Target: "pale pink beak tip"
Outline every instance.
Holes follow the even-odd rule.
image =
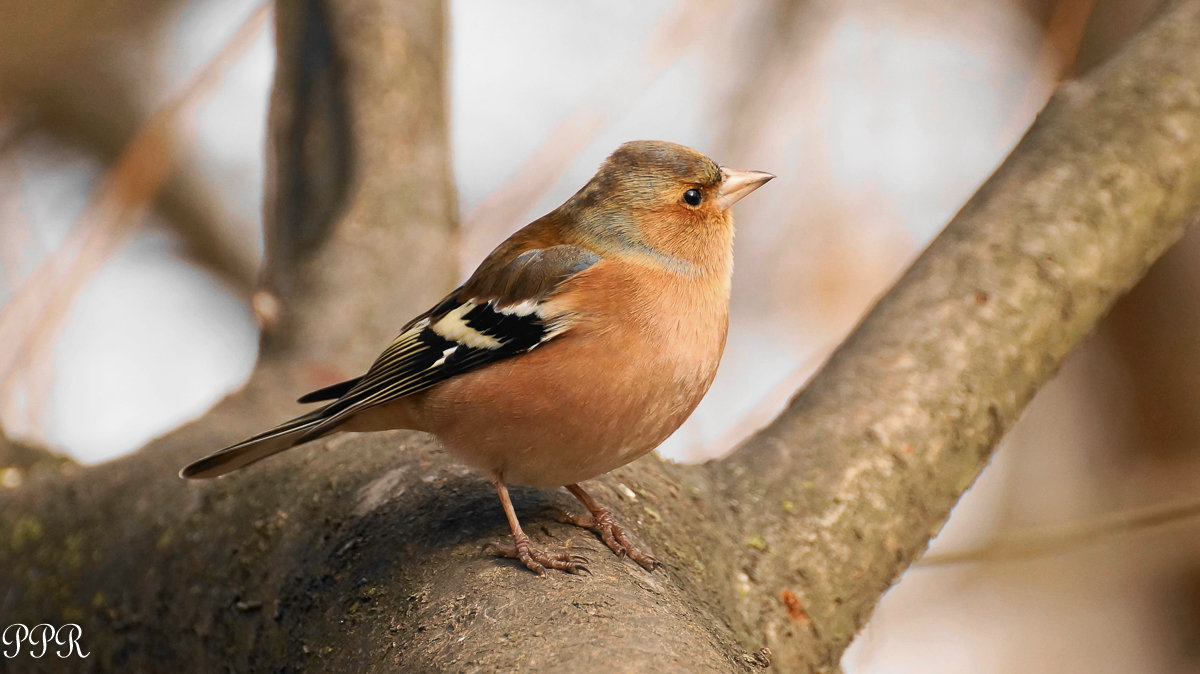
[[[717,202],[720,209],[725,210],[744,197],[775,177],[773,174],[758,171],[734,169],[721,167],[721,171],[723,179],[717,195]]]

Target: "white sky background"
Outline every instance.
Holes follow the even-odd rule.
[[[1023,128],[1012,119],[1029,82],[1038,29],[1001,3],[975,0],[920,13],[908,5],[847,1],[821,4],[831,17],[791,74],[801,100],[777,96],[755,143],[717,161],[777,173],[780,177],[740,205],[734,324],[718,381],[695,415],[662,449],[669,456],[728,449],[731,435],[746,430],[744,418],[767,421],[890,277],[939,229],[1000,160]],[[714,60],[738,57],[751,2],[696,29],[695,43],[660,67],[645,46],[677,2],[504,2],[457,0],[451,3],[452,137],[461,211],[465,217],[510,178],[563,119],[600,124],[548,194],[503,232],[466,224],[463,274],[509,232],[560,203],[588,179],[605,155],[625,140],[657,137],[715,153],[733,83],[724,79]],[[44,404],[4,421],[7,429],[41,437],[86,463],[120,455],[196,416],[243,381],[253,366],[257,337],[250,313],[204,272],[179,263],[170,240],[150,227],[106,263],[78,297],[53,353],[53,376]],[[909,575],[884,601],[873,623],[845,660],[849,672],[1007,672],[1003,632],[1012,627],[1029,641],[1056,632],[1052,625],[1079,617],[1059,602],[1003,602],[1006,589],[959,570],[931,570]],[[222,196],[230,216],[257,247],[266,105],[273,55],[265,32],[199,109],[185,154]],[[19,270],[5,269],[3,279],[23,276],[64,238],[103,167],[44,138],[23,144],[0,173],[0,216],[21,226],[0,228],[0,245],[19,247]],[[210,58],[251,11],[248,0],[192,2],[164,29],[147,95],[160,101]],[[961,548],[991,532],[1005,480],[1008,451],[1002,453],[958,510],[938,545]],[[1095,591],[1063,599],[1087,605],[1092,626],[1123,625],[1114,641],[1136,666],[1154,645],[1111,597]],[[826,312],[815,290],[805,295],[805,273],[789,267],[823,264],[842,268],[859,286],[829,291],[853,304]],[[1079,666],[1026,671],[1114,671],[1113,647],[1089,652],[1087,629],[1077,628],[1056,646]],[[810,319],[798,324],[791,303],[802,305]]]

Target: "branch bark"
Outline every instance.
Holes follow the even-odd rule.
[[[550,503],[571,507],[563,494],[514,489],[518,509],[536,537],[568,537],[591,559],[592,577],[536,577],[481,553],[482,543],[505,535],[505,523],[486,482],[446,459],[424,435],[398,433],[334,437],[212,483],[182,484],[173,477],[179,464],[282,416],[288,397],[337,362],[359,368],[403,319],[447,289],[454,217],[444,135],[440,7],[434,3],[309,2],[279,5],[280,66],[272,116],[275,159],[268,220],[280,237],[305,211],[285,204],[313,192],[290,189],[280,167],[336,145],[336,133],[299,152],[287,120],[337,109],[338,104],[297,98],[298,37],[324,31],[339,74],[321,87],[344,86],[351,170],[338,225],[285,252],[273,245],[270,306],[282,308],[251,383],[204,418],[117,462],[30,480],[0,497],[0,613],[7,622],[79,622],[95,668],[365,671],[509,671],[545,668],[729,672],[761,666],[760,646],[769,645],[781,670],[836,671],[841,654],[884,592],[922,551],[1032,395],[1105,313],[1200,212],[1200,0],[1177,2],[1108,64],[1062,89],[1010,157],[868,316],[784,414],[723,462],[685,467],[647,458],[597,481],[596,490],[670,568],[652,575],[610,555],[597,540],[535,514]],[[300,174],[312,181],[318,161]]]
[[[760,534],[774,554],[741,553],[739,561],[751,576],[771,581],[749,593],[742,610],[751,632],[763,631],[782,656],[831,665],[867,619],[882,593],[925,547],[1037,389],[1055,373],[1066,356],[1200,214],[1200,77],[1200,2],[1178,2],[1106,64],[1060,89],[1013,153],[878,304],[788,409],[726,462],[728,491],[771,499],[768,506],[747,511],[741,526]],[[797,630],[782,610],[768,610],[782,588],[791,588],[812,615],[806,630]],[[792,515],[778,505],[785,498],[794,502]]]

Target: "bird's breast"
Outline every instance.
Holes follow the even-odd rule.
[[[431,389],[422,401],[423,427],[441,438],[447,448],[471,464],[512,482],[544,486],[558,486],[589,479],[640,457],[658,445],[688,417],[708,389],[716,372],[727,333],[728,293],[703,284],[680,283],[636,273],[609,273],[580,286],[570,294],[571,306],[560,307],[576,316],[574,325],[565,334],[529,352],[459,376]]]

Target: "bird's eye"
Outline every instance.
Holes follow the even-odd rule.
[[[698,206],[702,200],[702,195],[700,191],[696,189],[688,189],[683,195],[684,202],[691,206]]]

